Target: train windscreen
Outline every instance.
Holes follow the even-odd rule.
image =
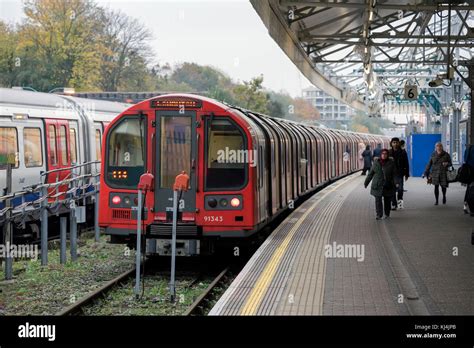
[[[229,119],[225,118],[215,118],[208,121],[207,138],[207,143],[206,190],[230,189],[231,190],[240,189],[245,186],[247,178],[247,169],[249,164],[252,164],[255,159],[251,150],[249,152],[245,147],[245,139],[244,134],[240,128]]]
[[[115,124],[108,134],[106,180],[111,187],[136,189],[141,175],[144,173],[145,163],[144,159],[145,149],[145,121],[140,121],[139,117],[126,117],[119,121],[119,123]]]

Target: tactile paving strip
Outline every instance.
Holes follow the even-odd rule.
[[[290,274],[291,266],[295,259],[304,236],[312,233],[319,235],[322,229],[330,230],[328,223],[334,219],[344,197],[340,195],[341,191],[333,194],[334,189],[344,185],[354,177],[350,176],[329,186],[305,202],[283,222],[261,246],[246,265],[211,311],[210,315],[268,314],[276,314],[276,309]],[[257,281],[261,285],[262,272],[269,267],[269,261],[272,268],[268,273],[272,275],[267,282],[263,281],[266,286],[258,286]],[[288,244],[278,262],[274,262],[275,253],[281,252],[281,247],[284,242]],[[339,197],[331,204],[331,198],[325,199],[326,195]],[[320,202],[324,199],[325,206],[320,208]],[[319,226],[316,230],[312,227],[315,225]],[[299,223],[297,230],[294,226]],[[249,304],[249,300],[254,302]]]

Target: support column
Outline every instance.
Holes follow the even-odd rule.
[[[469,70],[469,76],[468,78],[470,82],[470,87],[471,91],[470,92],[471,96],[470,105],[470,116],[468,124],[469,129],[468,130],[468,142],[470,145],[474,145],[474,60],[473,58],[468,66]]]
[[[452,105],[453,111],[451,141],[452,146],[451,147],[451,155],[454,163],[457,164],[460,158],[460,151],[462,151],[460,148],[460,134],[459,125],[461,118],[461,111],[460,107],[462,86],[462,82],[458,80],[454,80],[456,81],[452,81],[453,91],[453,95],[454,105]]]

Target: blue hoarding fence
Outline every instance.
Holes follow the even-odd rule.
[[[421,177],[433,151],[436,143],[441,141],[441,134],[411,134],[407,140],[407,149],[410,167],[410,175],[416,177]]]

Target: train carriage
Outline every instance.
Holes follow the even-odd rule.
[[[212,252],[216,241],[234,238],[245,238],[258,232],[295,201],[328,183],[350,173],[361,169],[358,152],[360,144],[368,144],[374,141],[387,144],[387,137],[324,129],[264,115],[224,104],[208,98],[184,94],[171,94],[150,99],[132,106],[111,122],[105,133],[103,151],[100,202],[100,224],[115,242],[134,243],[136,232],[137,187],[141,174],[151,172],[154,178],[153,188],[144,195],[144,223],[149,252],[166,255],[170,253],[173,183],[176,176],[184,170],[190,177],[189,189],[182,194],[178,219],[178,255],[194,255]]]
[[[18,192],[29,186],[60,181],[68,177],[72,171],[84,174],[91,170],[99,171],[99,166],[79,169],[71,169],[71,167],[87,162],[100,161],[102,141],[104,131],[109,122],[124,110],[128,108],[130,104],[119,103],[14,89],[0,88],[0,196],[4,195],[7,182],[5,164],[7,160],[14,158],[12,173],[12,192]],[[16,207],[25,202],[30,203],[39,199],[39,192],[34,192],[12,199],[12,206]],[[31,224],[37,224],[37,215],[29,215],[24,218]],[[68,187],[60,186],[59,190],[64,193]],[[0,201],[0,210],[4,207],[5,203]],[[67,207],[62,207],[61,213],[67,211]],[[53,194],[54,189],[50,189],[49,194]],[[0,230],[2,220],[0,215]],[[47,173],[43,177],[41,173]]]

